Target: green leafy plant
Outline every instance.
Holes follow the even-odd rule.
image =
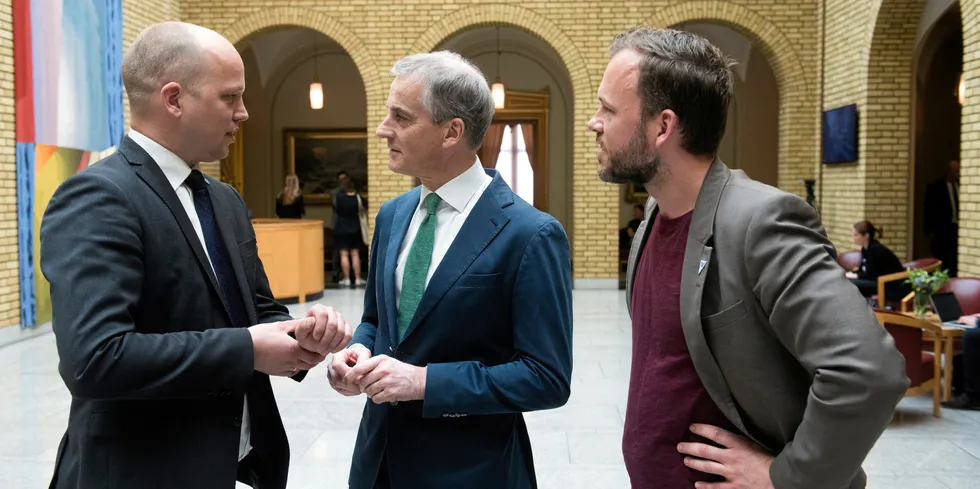
[[[910,285],[915,295],[914,313],[919,316],[924,316],[929,310],[930,297],[940,289],[949,279],[948,270],[938,270],[934,272],[930,272],[920,269],[908,268],[908,277],[905,282]]]

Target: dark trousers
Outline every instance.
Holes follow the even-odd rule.
[[[962,340],[962,346],[963,352],[961,356],[962,360],[961,368],[964,390],[969,395],[972,400],[980,402],[980,329],[974,328],[965,331]],[[954,375],[958,368],[954,366]]]
[[[949,271],[949,275],[953,277],[957,275],[958,255],[958,226],[954,224],[950,225],[936,231],[931,242],[931,249],[933,256],[943,262],[941,268]]]
[[[380,466],[378,475],[373,489],[391,489],[390,479],[388,475],[387,460],[386,452],[382,459]]]

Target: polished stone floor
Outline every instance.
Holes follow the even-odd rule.
[[[630,326],[621,291],[579,291],[575,292],[575,359],[572,398],[564,408],[527,415],[541,489],[615,489],[630,488],[620,449],[630,361]],[[0,489],[37,489],[47,487],[59,440],[66,426],[70,397],[57,373],[57,355],[52,334],[48,334],[0,349]],[[980,487],[980,412],[943,411],[941,420],[932,418],[930,397],[904,399],[899,408],[902,415],[892,423],[863,465],[870,478],[870,489],[963,489]],[[273,381],[292,449],[290,489],[328,489],[345,487],[357,426],[364,398],[344,398],[330,389],[321,366],[301,384],[279,378]],[[321,302],[338,308],[351,318],[360,317],[362,290],[329,290]],[[301,314],[307,306],[291,306],[292,313]]]

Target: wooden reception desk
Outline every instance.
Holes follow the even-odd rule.
[[[323,220],[289,219],[253,219],[252,223],[255,231],[259,257],[269,280],[271,291],[277,300],[286,304],[316,300],[322,297],[324,289],[324,269]]]

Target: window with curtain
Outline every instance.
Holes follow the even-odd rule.
[[[524,131],[520,124],[511,124],[504,128],[499,154],[497,158],[495,167],[504,181],[524,200],[533,205],[534,201],[534,176],[524,137]]]

